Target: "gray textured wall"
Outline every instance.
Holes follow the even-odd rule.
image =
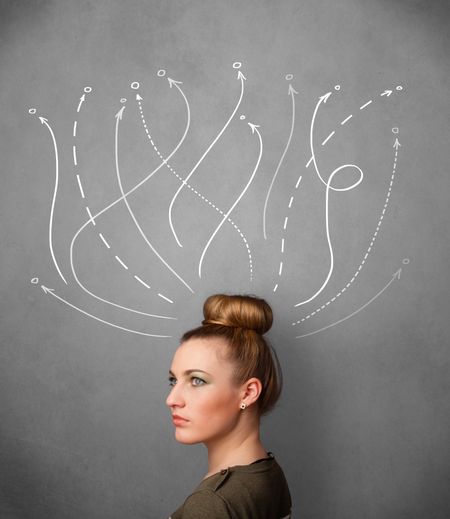
[[[213,291],[252,292],[269,299],[277,317],[271,336],[285,371],[285,393],[278,409],[264,421],[264,441],[284,466],[293,494],[295,518],[443,519],[450,516],[449,481],[449,364],[448,297],[449,237],[448,180],[449,2],[344,0],[296,1],[48,1],[0,2],[1,206],[0,516],[5,519],[162,518],[174,510],[206,471],[204,448],[176,445],[164,401],[168,389],[166,374],[181,331],[199,322],[202,300]],[[119,197],[139,185],[125,200]],[[88,207],[96,224],[88,223]],[[311,132],[315,162],[311,158]]]

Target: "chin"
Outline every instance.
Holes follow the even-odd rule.
[[[178,442],[183,444],[190,445],[196,444],[202,442],[202,438],[200,438],[196,436],[189,433],[189,432],[177,429],[175,432],[175,438]]]

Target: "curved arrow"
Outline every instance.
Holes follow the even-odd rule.
[[[74,268],[73,255],[74,246],[79,236],[89,224],[93,222],[110,209],[133,193],[138,189],[163,167],[166,162],[176,153],[183,142],[189,129],[189,120],[188,120],[183,134],[180,140],[168,156],[151,172],[142,180],[120,197],[101,210],[84,223],[73,236],[70,247],[70,259],[71,269],[75,279],[80,288],[92,296],[106,303],[123,309],[132,312],[144,315],[155,317],[153,314],[149,314],[125,307],[106,300],[97,296],[88,290],[82,285],[77,276]]]
[[[143,98],[138,94],[136,94],[136,100],[138,103],[140,113],[142,122],[147,135],[152,145],[159,157],[163,160],[164,159],[154,143],[152,138],[149,132],[145,119],[141,102]],[[167,78],[171,89],[174,85],[181,94],[184,100],[186,106],[187,114],[187,124],[186,126],[188,130],[190,126],[191,115],[189,103],[183,91],[178,85],[183,83],[182,82]],[[184,140],[187,133],[187,129],[179,145],[180,146]],[[166,160],[165,164],[169,167]]]
[[[322,177],[319,171],[315,155],[314,148],[314,129],[315,121],[317,114],[319,108],[322,103],[326,103],[330,96],[331,96],[332,92],[328,92],[328,93],[320,97],[313,114],[310,127],[310,143],[311,157],[306,166],[307,168],[311,162],[313,162],[315,170],[319,178],[324,185],[328,187],[328,183]],[[346,191],[348,188],[336,188],[329,186],[328,188],[334,191]],[[328,139],[335,134],[334,130],[325,140],[323,143],[324,145]],[[348,166],[357,167],[352,165],[345,166],[341,166],[338,170]],[[352,187],[356,187],[357,183],[356,185]]]
[[[102,323],[112,327],[120,329],[124,331],[129,332],[140,335],[159,338],[170,338],[171,336],[146,333],[123,327],[102,319],[89,313],[70,303],[61,297],[56,294],[53,289],[51,289],[43,285],[41,287],[45,294],[49,294],[55,298],[62,302],[68,306],[89,317]]]
[[[145,315],[149,317],[155,317],[159,319],[173,319],[173,317],[163,316],[137,310],[113,302],[96,295],[84,286],[79,279],[76,272],[73,259],[73,251],[75,242],[82,231],[91,223],[95,224],[95,220],[102,214],[120,200],[126,200],[129,193],[124,193],[122,189],[122,197],[112,204],[98,213],[82,225],[75,234],[70,245],[70,264],[73,276],[79,287],[86,293],[102,302],[120,309],[142,315]],[[115,115],[116,119],[116,138],[115,142],[117,147],[117,136],[119,120],[121,119],[125,107],[121,107],[123,108]],[[164,262],[164,261],[154,249],[155,254]],[[185,285],[193,292],[191,288],[182,280]],[[116,154],[116,168],[117,166],[117,152]],[[119,181],[120,187],[122,187],[120,183]],[[119,180],[120,182],[120,175]]]
[[[329,190],[338,191],[346,191],[355,188],[363,179],[363,172],[359,167],[353,164],[346,164],[339,167],[334,170],[327,181],[324,180],[320,174],[315,156],[314,147],[314,126],[319,107],[322,103],[326,103],[332,92],[328,92],[328,93],[320,97],[315,107],[310,126],[310,137],[311,161],[313,162],[316,172],[319,178],[326,186],[326,229],[327,239],[330,255],[330,267],[326,278],[322,285],[316,293],[308,299],[295,304],[296,307],[306,304],[317,297],[327,285],[333,271],[334,263],[333,252],[329,232]],[[331,186],[331,181],[335,174],[348,167],[357,169],[360,175],[359,179],[350,186],[342,188],[336,188]]]
[[[263,149],[263,144],[260,132],[257,130],[258,126],[251,123],[248,123],[252,130],[252,133],[257,133],[259,141],[260,148],[258,158],[252,174],[245,187],[228,211],[224,216],[219,224],[209,239],[203,250],[199,263],[199,268],[198,270],[199,276],[201,279],[202,266],[205,255],[212,241],[223,224],[227,219],[236,206],[244,195],[250,185],[251,184],[259,166],[262,155]]]
[[[219,139],[222,135],[234,117],[241,103],[243,97],[244,91],[244,84],[245,76],[238,70],[238,78],[241,82],[241,90],[239,99],[232,113],[223,127],[215,138],[200,158],[187,176],[177,190],[170,203],[169,208],[168,215],[170,227],[176,241],[179,246],[182,247],[174,228],[172,220],[172,213],[174,204],[178,196],[185,185],[209,152]]]
[[[141,101],[143,98],[138,94],[136,94],[136,99],[138,103],[141,118],[146,134],[158,156],[164,160],[149,131],[145,118]],[[240,236],[246,248],[248,256],[250,268],[250,280],[252,280],[252,254],[247,239],[241,230],[231,218],[226,219]],[[200,192],[188,183],[186,181],[185,185],[205,203],[217,211],[219,214],[224,215],[224,211],[212,202]],[[188,120],[190,120],[190,113],[188,101],[181,89],[177,84],[183,84],[168,78],[171,88],[173,84],[181,91],[186,103],[188,112]],[[166,160],[165,164],[171,173],[181,182],[184,180]]]
[[[58,273],[64,282],[68,284],[62,273],[56,260],[53,248],[53,223],[54,211],[58,187],[59,179],[59,163],[57,145],[55,136],[53,131],[49,124],[47,119],[43,117],[39,117],[41,124],[45,125],[48,129],[51,135],[53,143],[54,148],[55,160],[55,184],[51,207],[49,223],[49,231],[48,238],[50,251],[52,258],[54,264]]]
[[[84,94],[80,97],[80,101],[77,108],[77,112],[80,112],[81,107],[84,101],[85,101],[86,95]]]
[[[119,188],[128,211],[134,222],[139,232],[148,246],[169,271],[193,293],[191,288],[171,266],[167,263],[150,242],[139,224],[135,216],[125,195],[122,184],[119,170],[118,151],[119,122],[122,118],[125,107],[124,105],[121,110],[116,115],[115,142],[115,165]]]
[[[347,316],[331,324],[309,333],[297,336],[295,338],[302,338],[307,337],[313,335],[330,328],[339,324],[345,321],[354,316],[365,308],[381,295],[394,281],[396,279],[400,279],[401,274],[402,270],[401,268],[396,272],[394,273],[391,279],[378,293],[362,306],[358,309]]]
[[[270,184],[266,197],[264,205],[263,214],[263,231],[264,239],[267,239],[266,230],[266,215],[268,202],[275,180],[277,176],[282,163],[289,148],[291,141],[294,129],[295,123],[295,99],[294,95],[299,93],[290,85],[289,86],[288,95],[290,95],[292,100],[292,114],[291,127],[288,139],[285,147],[276,169]]]
[[[133,187],[126,192],[125,194],[114,201],[97,213],[84,224],[75,235],[76,236],[88,225],[93,221],[120,202],[125,198],[129,196],[138,189],[157,173],[173,156],[178,150],[184,141],[188,132],[190,124],[189,116],[182,136],[180,140],[175,147],[167,157],[152,171],[143,179]]]
[[[320,307],[317,308],[312,312],[293,324],[300,324],[321,311],[335,301],[344,292],[349,288],[358,276],[362,269],[373,247],[378,234],[389,202],[396,170],[398,155],[398,147],[401,146],[397,138],[393,146],[395,150],[394,162],[390,182],[385,201],[382,211],[375,230],[373,234],[369,245],[362,260],[349,282],[337,293],[330,299]]]

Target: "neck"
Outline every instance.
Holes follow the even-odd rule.
[[[205,476],[205,478],[231,466],[240,465],[247,465],[261,458],[267,457],[267,453],[261,442],[259,434],[259,422],[256,426],[247,431],[246,428],[237,431],[231,436],[213,441],[209,442],[206,446],[208,450],[208,472]]]

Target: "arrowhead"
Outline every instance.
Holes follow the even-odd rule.
[[[84,94],[80,97],[80,101],[85,101],[85,94]]]
[[[247,80],[246,79],[246,78],[240,70],[238,72],[237,79]]]
[[[173,85],[182,84],[182,82],[173,80],[173,79],[169,77],[167,78],[169,82],[170,87],[171,89]]]
[[[260,125],[256,125],[249,122],[248,124],[251,128],[252,129],[252,133],[254,133],[257,127],[258,128],[260,127]]]
[[[45,294],[52,293],[54,292],[54,289],[51,289],[43,285],[41,285],[41,287]]]
[[[39,118],[41,122],[41,124],[44,124],[45,121],[45,123],[49,121],[47,119],[43,117],[39,117]]]
[[[143,98],[138,94],[136,94],[136,100],[143,100]]]
[[[330,96],[331,96],[332,92],[328,92],[328,93],[320,97],[319,99],[325,103],[326,103],[326,102]]]
[[[288,93],[288,95],[298,94],[298,92],[293,88],[291,84],[289,84]]]
[[[397,138],[396,139],[393,146],[397,151],[398,149],[401,145]]]
[[[400,278],[402,270],[401,267],[399,270],[394,273],[393,278],[401,279]]]
[[[125,108],[125,106],[124,106],[116,113],[115,117],[121,120],[122,120],[123,114],[123,112]]]
[[[387,95],[388,97],[392,94],[392,90],[386,90],[380,95],[382,96]]]

